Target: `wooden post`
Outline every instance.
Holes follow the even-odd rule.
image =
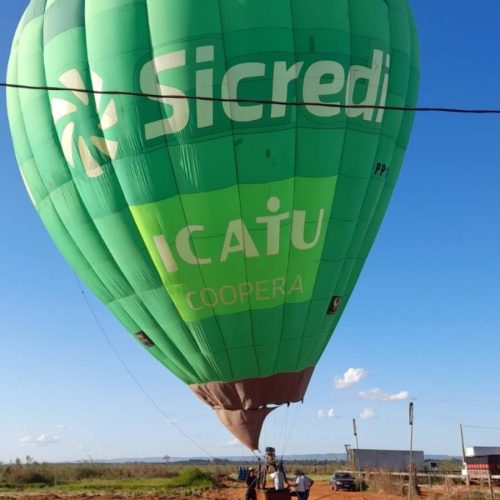
[[[492,485],[490,470],[488,470],[488,485],[490,493],[490,496],[491,500],[494,500],[494,493]]]

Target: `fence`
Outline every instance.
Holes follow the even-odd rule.
[[[472,500],[479,499],[491,499],[500,498],[500,476],[496,475],[480,474],[469,475],[470,484],[466,484],[464,476],[458,473],[434,472],[427,472],[423,473],[413,473],[414,481],[417,485],[417,489],[429,496],[434,492],[439,498],[468,499]],[[409,483],[409,472],[392,472],[380,470],[366,470],[362,472],[364,485],[372,491],[380,491],[390,494],[404,494],[407,490]],[[357,471],[349,471],[357,478]]]

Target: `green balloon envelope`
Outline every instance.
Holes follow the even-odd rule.
[[[415,107],[419,80],[418,41],[408,0],[59,0],[31,0],[14,38],[7,81],[57,89],[53,90],[9,90],[7,96],[10,124],[20,170],[34,205],[54,241],[76,273],[150,353],[216,410],[221,420],[246,445],[256,450],[264,417],[278,405],[302,400],[314,367],[323,352],[348,301],[383,218],[397,180],[412,126],[413,113],[382,109],[386,107]],[[130,94],[106,94],[112,90],[126,91]]]

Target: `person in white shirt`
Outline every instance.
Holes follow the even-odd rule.
[[[282,468],[278,467],[272,466],[270,476],[273,481],[275,490],[281,490],[285,489],[285,476],[283,471]]]
[[[311,486],[313,485],[314,481],[304,474],[302,470],[296,470],[296,476],[295,487],[298,499],[299,500],[308,500]]]

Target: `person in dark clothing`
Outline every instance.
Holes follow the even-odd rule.
[[[248,476],[246,481],[247,485],[247,489],[246,493],[245,500],[256,500],[256,493],[257,477],[255,469],[251,467],[248,472]]]

